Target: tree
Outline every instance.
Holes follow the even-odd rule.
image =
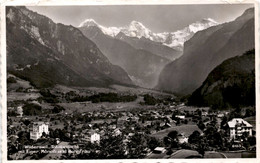
[[[245,118],[246,117],[255,116],[255,108],[251,109],[250,108],[246,109],[246,111],[244,117]]]
[[[23,114],[26,115],[30,115],[28,116],[35,115],[41,115],[42,113],[42,107],[39,105],[32,103],[28,103],[24,105],[23,110]]]
[[[196,125],[199,127],[200,130],[201,128],[202,132],[205,128],[205,126],[203,122],[202,121],[198,121],[200,122]]]
[[[128,152],[129,152],[128,154],[128,158],[133,158],[131,159],[140,158],[144,157],[143,152],[146,146],[145,144],[147,144],[146,140],[143,135],[139,134],[136,134],[130,138],[130,142],[127,144]]]
[[[223,146],[223,140],[224,140],[223,136],[221,132],[218,132],[218,131],[217,127],[211,124],[208,126],[207,126],[206,130],[204,132],[205,136],[208,141],[209,146],[218,148],[222,148]]]
[[[256,137],[252,136],[248,137],[248,141],[250,145],[251,146],[256,145]]]
[[[174,130],[174,131],[169,132],[168,135],[169,140],[171,145],[171,147],[176,148],[179,146],[178,133],[178,132]]]
[[[144,100],[146,105],[156,105],[154,104],[158,103],[157,99],[156,99],[152,96],[148,94],[145,94],[144,96]]]
[[[8,144],[8,155],[11,155],[18,152],[18,151],[14,144]]]
[[[27,119],[22,122],[27,126],[30,124],[30,120]]]
[[[202,157],[204,157],[205,151],[208,150],[208,144],[206,139],[205,138],[204,136],[203,139],[202,137],[198,143],[198,145],[197,149],[198,153],[202,155]]]
[[[180,124],[180,120],[179,117],[176,121],[176,125],[179,125]]]
[[[52,109],[52,113],[59,113],[64,110],[66,110],[61,106],[57,105]]]
[[[195,112],[197,113],[200,118],[202,115],[202,111],[199,109],[198,108]]]
[[[234,118],[242,118],[243,117],[241,112],[241,108],[238,106],[237,105],[236,109],[231,111],[229,115],[229,118],[227,119],[232,120]]]
[[[170,144],[169,136],[168,138],[167,136],[163,138],[163,141],[166,147],[167,146]]]
[[[200,137],[201,139],[200,135],[200,131],[199,133],[197,130],[193,132],[189,137],[188,142],[191,144],[195,144],[199,143]]]
[[[23,146],[23,145],[30,144],[30,140],[29,142],[30,138],[30,133],[25,131],[22,131],[18,133],[18,139],[17,139],[19,143]]]
[[[228,128],[227,124],[228,120],[227,116],[224,116],[222,119],[220,126],[222,128],[220,129],[227,130]]]
[[[15,78],[13,77],[8,77],[7,80],[8,85],[10,83],[16,83],[17,82]]]
[[[149,149],[150,148],[152,150],[154,150],[156,147],[161,146],[161,142],[157,139],[153,137],[148,137],[148,145],[147,143]]]
[[[168,137],[172,139],[173,140],[177,140],[178,138],[178,132],[175,130],[172,131],[168,133]]]

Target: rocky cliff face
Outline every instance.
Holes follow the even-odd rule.
[[[241,56],[237,56],[226,60],[214,69],[211,72],[203,83],[201,87],[194,91],[189,99],[189,105],[206,106],[210,106],[213,108],[218,109],[230,107],[238,107],[239,105],[246,106],[255,106],[255,54],[254,50],[252,50],[247,52]]]
[[[6,13],[7,27],[7,65],[8,71],[12,73],[27,79],[37,86],[46,86],[54,84],[63,84],[79,86],[106,86],[112,84],[132,84],[131,80],[123,69],[118,66],[112,65],[92,41],[87,38],[76,28],[72,26],[66,26],[62,24],[57,24],[48,18],[31,11],[24,7],[7,7]]]
[[[160,75],[158,84],[156,88],[163,90],[167,90],[181,94],[188,94],[192,93],[195,89],[199,87],[206,78],[210,71],[212,71],[214,68],[225,60],[232,57],[240,55],[244,52],[250,49],[253,49],[255,45],[254,42],[254,9],[252,8],[247,10],[239,17],[235,20],[231,22],[215,26],[202,31],[196,33],[189,41],[185,42],[184,47],[184,54],[178,59],[166,65]]]

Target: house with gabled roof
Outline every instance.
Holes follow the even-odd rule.
[[[232,120],[228,122],[228,124],[230,135],[230,139],[238,139],[241,135],[242,137],[243,133],[247,133],[249,135],[247,136],[252,136],[252,130],[253,126],[246,121],[241,118],[233,118]]]

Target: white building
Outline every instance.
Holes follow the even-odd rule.
[[[115,136],[118,136],[122,134],[123,133],[119,130],[121,129],[116,128],[113,132],[114,137]]]
[[[216,116],[219,118],[223,118],[224,117],[224,113],[220,113]]]
[[[174,117],[181,119],[185,119],[185,115],[177,115]]]
[[[166,152],[166,149],[163,147],[156,147],[153,151],[153,153],[157,153],[158,154]]]
[[[241,136],[242,136],[243,133],[248,133],[248,136],[252,136],[252,128],[253,128],[251,124],[250,124],[246,121],[241,118],[233,118],[232,120],[228,122],[228,124],[230,132],[230,139],[236,139]]]
[[[33,128],[31,132],[30,130],[30,139],[35,140],[39,139],[42,135],[44,131],[47,135],[49,134],[48,125],[50,123],[40,122],[34,122],[33,124]]]
[[[184,143],[188,143],[188,137],[186,137],[184,133],[180,133],[178,136],[179,143],[182,143],[180,144]]]
[[[22,117],[23,115],[23,110],[22,106],[18,106],[17,109],[17,111],[18,117]]]
[[[100,134],[94,133],[92,134],[91,135],[90,139],[91,143],[99,143],[100,141]]]
[[[208,114],[208,112],[206,111],[202,111],[202,115],[201,113],[202,116],[207,116]]]

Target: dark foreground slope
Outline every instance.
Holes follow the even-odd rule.
[[[229,58],[243,54],[246,51],[254,48],[254,9],[252,8],[247,10],[238,18],[231,22],[208,28],[195,34],[189,41],[185,42],[184,49],[184,54],[178,59],[166,65],[160,75],[159,81],[157,87],[158,89],[170,91],[181,94],[189,94],[199,87],[209,74],[214,68],[225,60]]]
[[[255,106],[255,54],[254,50],[252,50],[247,52],[241,56],[237,56],[227,60],[222,63],[214,69],[203,83],[201,87],[194,92],[189,99],[189,105],[206,106],[210,106],[214,108],[221,108],[243,106]]]
[[[107,86],[111,84],[132,84],[131,80],[123,69],[118,66],[112,65],[106,57],[101,52],[93,42],[85,37],[78,29],[72,26],[66,26],[62,24],[55,24],[51,19],[31,11],[24,7],[6,7],[7,35],[7,68],[8,72],[28,80],[38,87],[44,87],[51,86],[55,84],[63,84],[71,86]]]

